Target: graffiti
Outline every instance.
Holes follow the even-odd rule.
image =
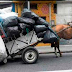
[[[48,14],[49,12],[49,8],[47,4],[44,4],[41,9],[41,10],[43,13],[44,14]]]

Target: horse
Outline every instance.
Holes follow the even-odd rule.
[[[72,26],[68,24],[61,24],[57,25],[53,27],[52,28],[53,31],[56,32],[60,39],[62,38],[67,40],[72,39]],[[59,39],[57,42],[51,43],[51,47],[54,47],[55,51],[56,58],[57,57],[58,57],[56,49],[57,48],[59,52],[60,56],[61,57],[62,57],[61,50],[60,52],[59,45]]]

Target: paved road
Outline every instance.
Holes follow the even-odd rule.
[[[57,70],[65,70],[72,69],[72,53],[70,54],[63,54],[63,57],[55,58],[55,55],[53,54],[44,54],[40,55],[38,62],[35,64],[23,64],[21,58],[15,58],[15,60],[13,60],[9,59],[7,64],[5,65],[0,65],[0,72],[29,72],[42,71],[48,71],[52,70],[50,71]]]

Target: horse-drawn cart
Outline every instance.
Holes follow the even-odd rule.
[[[36,31],[31,31],[31,32],[24,36],[25,35],[23,35],[16,39],[8,42],[8,41],[6,42],[8,43],[4,43],[6,48],[6,51],[7,55],[2,59],[0,60],[4,62],[4,63],[8,62],[6,60],[10,55],[11,57],[12,58],[17,55],[22,55],[22,59],[24,63],[35,63],[38,59],[39,54],[36,48],[34,48],[40,41],[41,43],[41,39],[39,40],[36,35],[35,32]],[[9,39],[9,38],[6,38],[6,40],[10,40]],[[3,41],[1,41],[2,39],[0,41],[3,43]],[[12,39],[12,38],[11,37],[11,39]],[[3,56],[2,55],[2,57],[3,57]],[[5,40],[5,39],[4,39],[4,40]]]
[[[1,24],[0,23],[1,29],[3,32],[5,36],[4,38],[3,36],[3,42],[1,38],[0,42],[1,40],[1,43],[5,44],[2,46],[5,46],[2,50],[4,49],[4,53],[5,51],[4,55],[0,56],[0,59],[2,56],[2,58],[1,62],[2,60],[5,64],[7,61],[7,59],[10,55],[12,58],[17,55],[22,55],[22,59],[24,63],[33,63],[37,62],[39,54],[39,53],[35,47],[37,44],[41,42],[46,43],[52,43],[58,41],[58,37],[56,33],[49,27],[49,23],[47,22],[43,19],[38,16],[34,13],[28,10],[29,9],[24,9],[22,15],[22,17],[9,17],[3,20]],[[2,52],[1,50],[0,52]]]
[[[2,57],[2,60],[1,61],[5,63],[7,62],[7,58],[10,56],[11,58],[14,58],[16,55],[21,55],[22,56],[22,59],[24,63],[30,63],[31,64],[31,63],[34,63],[37,62],[39,56],[39,53],[38,50],[35,48],[36,45],[41,42],[43,42],[43,38],[38,38],[35,31],[33,30],[28,33],[25,35],[20,34],[20,37],[16,38],[15,35],[13,35],[13,40],[12,37],[5,37],[5,38],[3,38],[3,42],[2,39],[0,41],[4,44],[5,47],[4,49],[6,49],[6,53],[5,56],[1,56]],[[6,54],[8,54],[6,55]],[[4,42],[4,43],[3,43]]]

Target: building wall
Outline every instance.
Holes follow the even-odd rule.
[[[56,24],[67,24],[67,23],[72,21],[72,3],[68,2],[65,3],[65,2],[61,3],[57,3],[57,9],[56,20]],[[63,45],[72,45],[72,39],[68,40],[62,39],[60,39],[60,44]]]
[[[56,25],[56,14],[54,14],[54,7],[55,1],[30,1],[31,4],[35,4],[33,3],[37,4],[37,9],[31,9],[32,11],[41,17],[46,17],[46,21],[49,22],[50,22],[50,16],[49,13],[50,15],[49,7],[49,3],[51,3],[51,20],[54,20]],[[21,11],[22,11],[24,6],[24,2],[17,2],[19,1],[13,3],[15,3],[15,13],[16,11],[19,15],[20,17],[21,15]]]
[[[57,9],[56,20],[56,24],[67,24],[67,22],[71,22],[72,20],[72,3],[58,3],[57,5]]]

